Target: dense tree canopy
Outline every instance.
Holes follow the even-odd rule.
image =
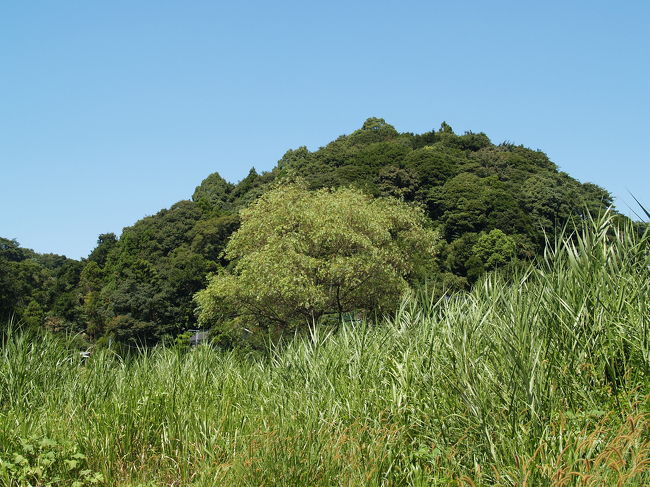
[[[14,240],[0,238],[0,325],[4,325],[12,316],[16,322],[22,321],[30,325],[39,326],[44,325],[48,310],[51,316],[56,316],[77,326],[78,308],[76,300],[76,291],[82,266],[80,262],[53,254],[38,254],[32,250],[23,248]]]
[[[316,323],[323,315],[363,310],[393,309],[400,295],[408,288],[407,280],[423,274],[432,263],[437,234],[429,229],[425,213],[396,199],[374,199],[353,188],[325,189],[311,192],[301,185],[280,186],[266,193],[249,207],[241,211],[241,226],[229,240],[225,254],[234,264],[232,271],[222,271],[212,276],[206,289],[197,294],[200,324],[210,327],[216,323],[237,319],[248,326],[285,328],[293,324]]]
[[[456,134],[448,124],[422,134],[401,133],[381,118],[370,118],[357,130],[313,151],[303,147],[287,151],[271,171],[259,173],[254,169],[236,185],[226,181],[217,173],[210,174],[194,191],[192,199],[175,204],[124,229],[121,235],[102,234],[88,258],[77,261],[60,256],[37,254],[8,239],[0,239],[0,320],[13,315],[27,323],[47,326],[58,330],[85,331],[90,339],[111,335],[117,340],[152,343],[197,326],[192,295],[205,288],[208,275],[237,276],[245,275],[244,237],[237,237],[227,253],[223,253],[228,241],[240,225],[240,218],[269,198],[258,199],[280,183],[300,178],[311,192],[326,188],[354,188],[364,193],[363,198],[391,197],[423,207],[429,224],[440,236],[427,278],[442,283],[446,289],[466,289],[487,270],[534,257],[542,249],[545,237],[560,227],[571,225],[612,205],[612,199],[607,191],[591,183],[583,184],[563,172],[540,151],[508,143],[496,145],[483,133]],[[261,244],[252,232],[242,231],[251,246]],[[324,216],[323,228],[335,229]],[[277,198],[278,209],[288,207]],[[368,303],[381,304],[368,296]],[[329,304],[320,308],[332,310]],[[297,305],[296,310],[308,309]]]

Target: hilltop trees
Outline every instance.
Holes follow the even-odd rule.
[[[79,262],[59,255],[51,254],[38,254],[32,250],[21,247],[15,240],[0,238],[0,327],[13,317],[16,322],[21,322],[31,326],[39,327],[43,325],[46,315],[46,310],[71,324],[77,318],[76,293],[81,267]]]
[[[423,211],[391,198],[375,199],[354,188],[327,189],[311,192],[299,184],[278,187],[264,195],[241,213],[241,227],[231,238],[226,248],[226,257],[235,263],[232,270],[218,272],[211,277],[207,288],[196,295],[199,312],[199,322],[206,327],[220,322],[255,327],[283,329],[293,325],[315,322],[324,316],[359,310],[392,309],[410,281],[416,278],[432,265],[437,234],[429,228]]]
[[[332,188],[355,188],[371,198],[392,198],[423,208],[427,223],[440,234],[427,278],[449,289],[467,289],[485,272],[520,259],[528,259],[539,253],[548,234],[601,212],[613,203],[610,195],[597,185],[581,183],[559,169],[543,152],[508,143],[493,144],[484,133],[457,134],[444,121],[440,128],[420,134],[401,133],[381,118],[370,118],[358,129],[312,151],[303,146],[287,152],[271,171],[257,172],[254,168],[237,184],[229,183],[217,173],[210,174],[194,191],[191,200],[179,202],[124,229],[119,237],[112,233],[100,234],[97,247],[87,258],[77,262],[60,256],[42,255],[19,247],[14,241],[0,238],[0,320],[13,315],[34,324],[53,323],[52,328],[87,332],[92,339],[110,334],[118,340],[151,343],[197,326],[193,294],[205,288],[209,274],[242,278],[247,260],[241,237],[235,237],[231,251],[224,253],[227,242],[240,225],[240,212],[266,200],[264,195],[281,182],[303,180],[305,185],[300,191],[316,191],[314,198],[324,198]],[[281,322],[291,323],[306,316],[337,313],[339,306],[321,296],[307,304],[298,300],[293,312],[282,316]],[[363,284],[357,291],[365,300],[359,307],[389,307],[389,292],[384,303]],[[283,208],[287,214],[292,209],[278,199],[276,208],[268,208],[269,216]],[[251,242],[261,242],[255,233],[243,233]],[[314,293],[328,282],[322,275]],[[326,214],[321,224],[333,226]],[[342,299],[340,309],[350,309]]]

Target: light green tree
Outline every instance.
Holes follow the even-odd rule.
[[[393,198],[373,198],[356,189],[345,188],[308,191],[301,183],[278,187],[262,196],[252,205],[241,212],[241,227],[230,239],[225,252],[226,257],[234,263],[230,271],[222,271],[211,276],[207,287],[196,294],[200,325],[207,326],[238,323],[245,327],[278,328],[317,322],[322,316],[362,310],[388,310],[393,308],[411,280],[415,279],[432,265],[437,233],[429,228],[423,211]]]
[[[482,233],[473,247],[473,254],[483,263],[485,270],[490,270],[504,265],[516,257],[516,244],[515,239],[498,229],[494,229],[487,233]]]

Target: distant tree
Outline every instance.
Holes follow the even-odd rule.
[[[104,309],[101,304],[100,292],[103,284],[103,272],[99,265],[96,261],[89,260],[81,272],[78,289],[79,293],[79,300],[81,304],[82,316],[87,332],[90,336],[95,337],[99,336],[103,331],[105,319],[105,314]]]
[[[447,134],[448,135],[454,135],[454,132],[451,126],[444,121],[443,121],[440,126],[439,133],[441,135]]]
[[[349,137],[349,141],[353,144],[366,144],[383,141],[397,137],[399,134],[396,129],[382,118],[371,117],[366,120],[363,125],[362,128],[352,133]]]
[[[379,180],[379,188],[381,196],[392,196],[409,201],[413,201],[420,185],[417,174],[413,171],[408,169],[402,169],[393,165],[388,165],[380,169],[378,174]]]
[[[136,319],[129,315],[118,315],[109,321],[106,327],[107,335],[114,337],[118,342],[125,343],[132,346],[137,346],[153,344],[160,338],[157,335],[157,328],[154,323]]]
[[[423,186],[427,188],[443,185],[449,179],[454,176],[457,170],[459,162],[464,161],[465,155],[459,150],[438,145],[439,146],[427,146],[410,152],[405,158],[404,163],[406,167],[416,172]]]
[[[25,308],[22,313],[21,317],[22,321],[26,323],[29,327],[36,328],[42,326],[45,316],[42,306],[34,300],[31,300]]]
[[[238,215],[232,214],[213,216],[212,218],[200,220],[193,228],[188,235],[192,237],[191,245],[191,249],[195,252],[212,261],[221,261],[221,255],[227,240],[230,236],[239,226],[239,219]]]
[[[472,249],[478,238],[478,234],[474,233],[465,233],[459,238],[447,244],[442,246],[440,256],[442,269],[459,276],[467,276],[469,269],[468,264],[469,260],[473,255]]]
[[[238,209],[247,206],[260,196],[268,187],[268,184],[272,182],[275,177],[275,173],[268,172],[264,172],[260,174],[252,167],[248,175],[235,186],[232,192],[233,207]]]
[[[81,323],[81,312],[78,289],[80,276],[84,267],[82,263],[76,260],[63,258],[57,267],[51,271],[52,278],[48,282],[47,286],[48,292],[47,303],[49,308],[48,315],[62,318],[65,322],[70,324],[70,329],[77,329]]]
[[[474,133],[470,131],[462,135],[457,137],[455,145],[462,150],[473,151],[477,151],[483,148],[489,147],[492,143],[485,133]]]
[[[581,185],[575,180],[562,173],[552,173],[550,174],[536,174],[527,179],[521,186],[521,198],[525,211],[532,216],[535,226],[535,239],[538,244],[543,244],[545,236],[553,235],[555,231],[570,222],[571,216],[578,216],[582,211],[585,200],[580,197]]]
[[[292,325],[316,322],[325,315],[361,310],[391,309],[408,286],[408,281],[417,278],[432,261],[437,236],[428,226],[423,211],[391,198],[374,199],[355,189],[347,188],[310,192],[303,186],[295,184],[277,188],[265,194],[250,207],[241,212],[241,227],[231,238],[226,248],[226,257],[234,262],[232,273],[224,270],[210,277],[207,288],[196,294],[200,324],[209,326],[234,320],[247,326],[284,329]]]
[[[104,266],[106,262],[109,253],[116,245],[118,241],[117,236],[113,233],[106,233],[104,234],[100,234],[97,241],[97,245],[88,257],[88,260],[96,262],[100,266]]]
[[[440,214],[439,220],[444,224],[444,234],[450,240],[459,237],[468,232],[478,232],[498,228],[509,233],[517,233],[528,226],[528,216],[523,212],[508,186],[495,177],[481,178],[472,173],[464,172],[446,182],[443,187],[433,194],[432,199],[435,208],[435,212]]]
[[[195,190],[192,196],[192,200],[209,209],[227,210],[231,207],[230,194],[235,186],[228,182],[215,172],[208,176]]]
[[[613,197],[608,191],[592,183],[587,182],[582,184],[584,205],[585,209],[593,215],[597,215],[613,205]]]
[[[27,258],[27,254],[26,249],[21,248],[18,242],[14,239],[8,239],[0,237],[0,259],[8,261],[16,262],[21,261]]]
[[[494,229],[489,232],[481,234],[472,249],[475,256],[479,258],[483,265],[485,270],[490,270],[504,265],[516,257],[516,244],[515,239],[507,235],[499,229]]]
[[[440,220],[445,224],[445,235],[448,239],[457,238],[468,232],[477,232],[483,230],[487,225],[491,199],[489,193],[492,186],[499,181],[485,181],[471,173],[462,173],[449,180],[436,194],[436,206],[441,214]]]
[[[293,150],[292,149],[288,150],[278,162],[278,169],[292,168],[294,169],[301,168],[304,164],[308,164],[310,153],[306,146],[302,146],[297,149]]]
[[[20,247],[18,242],[14,239],[0,238],[0,326],[27,301],[31,292],[31,288],[26,281],[22,272],[22,263],[28,256],[28,251]]]
[[[21,298],[21,295],[24,291],[22,284],[17,278],[16,274],[18,265],[14,262],[0,258],[0,325],[4,325],[4,323],[11,315],[14,311],[16,305]]]

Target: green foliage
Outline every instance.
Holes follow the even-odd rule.
[[[21,296],[25,291],[21,282],[16,279],[17,269],[16,263],[9,260],[0,259],[0,320],[8,320],[17,303],[21,300]]]
[[[112,246],[103,265],[95,261],[88,261],[81,275],[79,292],[87,332],[95,337],[108,333],[119,341],[145,343],[154,343],[166,335],[175,335],[194,324],[192,295],[205,286],[205,276],[216,269],[215,261],[224,246],[230,228],[236,226],[236,218],[218,214],[214,207],[197,202],[184,201],[143,220],[124,230],[120,240]],[[127,329],[132,324],[134,328],[131,334]]]
[[[440,214],[440,219],[443,223],[446,237],[451,240],[459,237],[468,232],[479,232],[485,230],[497,228],[510,233],[515,233],[526,229],[529,223],[527,217],[517,203],[505,184],[493,176],[486,178],[482,178],[470,173],[462,173],[447,181],[433,199]]]
[[[350,142],[355,145],[366,145],[395,138],[399,135],[393,126],[385,122],[385,119],[373,117],[367,119],[363,124],[362,128],[352,133],[349,137]]]
[[[473,247],[473,253],[480,259],[484,266],[485,270],[491,270],[504,265],[516,257],[516,244],[514,239],[498,229],[494,229],[488,233],[484,233],[480,235],[476,243]]]
[[[145,346],[154,342],[161,338],[157,332],[157,328],[155,324],[151,322],[140,320],[129,315],[118,315],[111,319],[107,324],[105,330],[107,334],[115,337],[119,341],[134,346]]]
[[[15,239],[11,240],[4,238],[0,238],[0,258],[5,261],[15,262],[19,262],[29,257],[31,252],[26,249],[21,248],[18,243]]]
[[[30,436],[26,438],[19,438],[13,442],[15,446],[10,454],[0,456],[0,481],[8,487],[32,486],[53,487],[81,487],[106,485],[102,474],[88,469],[86,465],[86,456],[68,443],[61,443],[45,437]]]
[[[217,173],[213,173],[206,178],[195,190],[192,196],[192,201],[196,202],[210,210],[226,210],[230,209],[230,194],[235,186],[226,181]]]
[[[378,187],[379,193],[383,196],[395,197],[407,201],[412,201],[415,199],[420,183],[418,176],[414,171],[390,165],[391,166],[385,166],[378,171]]]
[[[176,336],[173,341],[173,348],[180,352],[186,352],[190,350],[190,339],[193,333],[189,331],[186,331]]]
[[[23,311],[21,315],[22,319],[28,326],[35,327],[39,327],[43,325],[43,321],[45,317],[45,314],[41,306],[35,300],[31,300],[27,306]]]
[[[422,189],[431,189],[435,187],[443,185],[447,180],[454,176],[458,169],[458,162],[465,159],[464,154],[458,150],[439,144],[435,146],[427,146],[410,152],[404,159],[404,166],[411,169],[416,173],[418,178],[422,185]]]
[[[196,295],[200,322],[204,327],[239,317],[250,326],[285,328],[291,324],[317,322],[323,315],[358,310],[372,311],[391,309],[408,286],[407,281],[421,275],[431,262],[437,237],[428,227],[423,212],[394,199],[373,199],[352,188],[311,192],[298,184],[279,187],[265,194],[241,214],[242,225],[231,238],[226,249],[226,257],[236,263],[232,272],[223,271],[212,276],[206,289]]]
[[[38,254],[9,239],[0,239],[0,319],[15,318],[71,332],[84,332],[94,340],[108,333],[107,324],[117,316],[129,316],[138,323],[151,323],[149,344],[197,326],[192,295],[206,286],[207,274],[235,266],[224,253],[228,239],[240,227],[239,211],[248,207],[281,181],[304,180],[310,189],[354,187],[373,197],[388,196],[424,207],[430,226],[438,230],[444,241],[438,244],[439,251],[427,279],[446,289],[466,289],[498,261],[529,260],[540,254],[546,239],[564,227],[575,229],[584,221],[603,212],[613,202],[610,193],[591,183],[582,184],[559,170],[543,152],[508,143],[494,145],[484,133],[456,134],[448,124],[422,134],[401,133],[381,118],[368,118],[360,128],[311,152],[304,146],[286,152],[272,171],[258,173],[254,168],[237,184],[228,183],[217,173],[210,174],[195,190],[190,201],[181,201],[124,229],[119,238],[111,232],[99,235],[96,248],[81,262],[50,254]],[[478,238],[497,229],[515,242],[515,256],[490,257],[473,248]]]
[[[176,347],[158,347],[120,358],[112,349],[97,350],[83,363],[75,347],[52,334],[13,333],[0,343],[0,457],[14,464],[13,453],[28,457],[16,439],[43,435],[59,444],[71,444],[57,458],[69,461],[79,451],[87,457],[77,468],[103,474],[105,484],[118,487],[140,485],[227,486],[292,485],[414,485],[645,486],[650,484],[650,309],[646,304],[650,289],[650,233],[628,223],[622,225],[611,216],[583,223],[575,234],[550,242],[542,258],[520,270],[514,282],[499,271],[486,273],[470,291],[437,299],[429,288],[420,288],[407,296],[389,319],[342,325],[336,333],[317,326],[283,346],[258,352],[197,347],[190,353],[180,353]]]
[[[198,221],[191,231],[189,236],[192,238],[190,246],[192,251],[212,261],[224,263],[221,254],[230,235],[236,231],[239,226],[239,219],[238,215],[228,214],[216,216]]]
[[[38,326],[42,324],[46,312],[54,312],[66,320],[75,320],[75,289],[79,278],[80,266],[78,262],[59,255],[49,254],[38,254],[29,249],[22,248],[16,241],[0,238],[0,318],[5,320],[12,316],[30,325]]]
[[[118,239],[114,233],[109,233],[105,234],[100,234],[97,241],[97,245],[88,257],[88,260],[94,262],[103,267],[105,265],[108,255],[113,248],[117,245]]]

